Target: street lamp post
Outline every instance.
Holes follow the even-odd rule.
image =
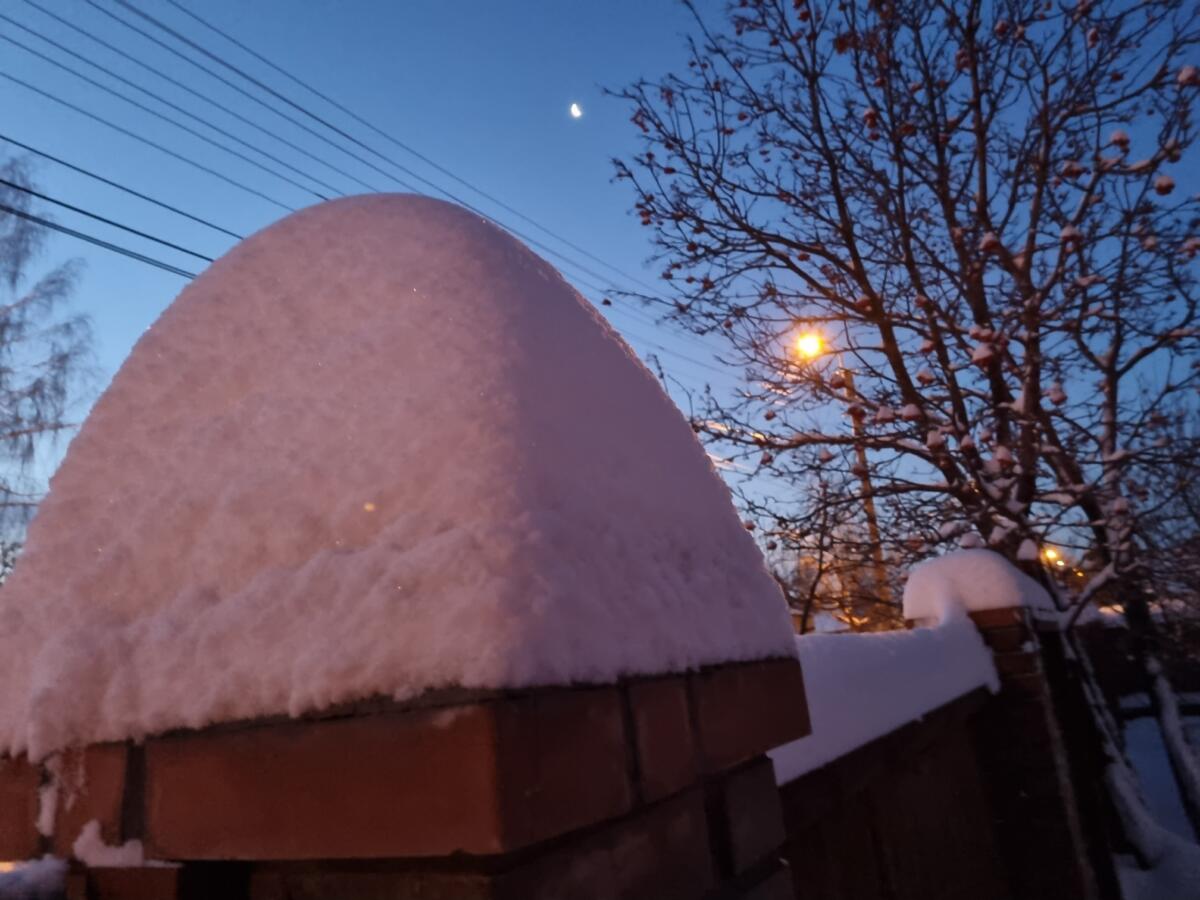
[[[865,445],[865,424],[862,416],[851,415],[856,460],[875,573],[877,594],[882,601],[890,602],[891,596],[879,527]],[[813,332],[804,332],[796,339],[796,350],[803,358],[812,360],[826,352],[824,340],[820,334]],[[842,376],[846,397],[851,407],[858,403],[860,398],[856,390],[853,372],[845,366],[840,350],[837,355],[839,370]]]

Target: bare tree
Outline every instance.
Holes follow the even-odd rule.
[[[1196,480],[1200,443],[1193,427],[1200,367],[1195,258],[1200,251],[1200,198],[1182,189],[1195,162],[1193,109],[1200,91],[1200,16],[1192,2],[981,0],[741,0],[718,25],[699,16],[687,70],[621,90],[645,143],[642,152],[615,165],[636,190],[636,213],[654,236],[663,279],[665,314],[693,332],[723,335],[727,361],[744,369],[745,387],[733,400],[707,394],[695,424],[714,452],[749,463],[762,487],[743,492],[767,539],[806,546],[830,501],[856,511],[876,570],[932,552],[940,544],[987,545],[1033,567],[1048,540],[1097,565],[1076,603],[1117,587],[1148,666],[1148,690],[1159,689],[1149,563],[1161,550],[1164,519],[1187,523],[1174,494]],[[878,599],[887,602],[886,579],[876,578]],[[1192,810],[1200,818],[1200,779]]]
[[[74,262],[63,263],[34,278],[31,273],[45,238],[45,230],[19,214],[30,212],[30,195],[20,189],[30,187],[30,173],[24,160],[12,159],[0,165],[0,204],[18,214],[0,209],[0,447],[3,451],[3,464],[0,468],[0,524],[9,530],[23,526],[39,501],[39,487],[28,475],[30,465],[44,443],[72,427],[67,417],[72,391],[88,357],[91,334],[86,317],[65,312],[63,308],[76,282],[79,266]]]

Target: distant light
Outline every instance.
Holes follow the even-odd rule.
[[[798,336],[795,343],[796,349],[799,354],[806,358],[813,358],[819,355],[823,352],[824,341],[820,334],[813,332],[807,332]]]
[[[1043,551],[1044,557],[1048,560],[1054,561],[1059,559],[1060,555],[1057,550],[1051,547],[1046,547]]]
[[[371,512],[375,511],[376,507],[375,503],[368,501],[363,504],[363,509],[367,512]]]
[[[1058,567],[1064,567],[1065,563],[1063,559],[1059,559],[1055,561],[1055,565]]]
[[[581,107],[577,102],[572,102],[569,108],[569,112],[572,118],[577,119],[583,117],[583,111]]]

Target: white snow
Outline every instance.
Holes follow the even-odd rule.
[[[40,787],[38,793],[38,812],[36,822],[37,831],[43,836],[48,838],[53,836],[57,809],[59,790],[58,781],[52,778]]]
[[[1148,814],[1162,827],[1181,838],[1195,843],[1195,834],[1186,813],[1173,771],[1158,720],[1153,715],[1144,715],[1137,718],[1123,720],[1124,753],[1138,781]],[[1128,710],[1128,697],[1122,697],[1122,710]],[[1149,703],[1145,695],[1136,695],[1136,699]]]
[[[981,343],[974,348],[971,357],[971,361],[976,364],[983,365],[991,361],[995,356],[995,347],[990,343]]]
[[[1126,836],[1144,857],[1150,868],[1142,869],[1131,856],[1117,858],[1117,871],[1124,900],[1197,900],[1200,896],[1200,846],[1173,833],[1160,825],[1147,809],[1134,775],[1123,760],[1114,760],[1106,767],[1106,781],[1120,816]]]
[[[56,900],[62,896],[66,885],[67,863],[50,855],[38,860],[10,865],[6,863],[0,867],[0,900]]]
[[[964,549],[921,562],[912,569],[904,589],[903,608],[905,618],[922,622],[941,621],[958,608],[974,611],[1024,606],[1036,609],[1054,609],[1054,604],[1044,588],[997,553],[986,549]]]
[[[119,739],[218,721],[309,710],[381,693],[401,700],[438,686],[489,688],[589,682],[795,653],[783,597],[689,426],[629,348],[554,269],[500,229],[459,207],[414,196],[374,195],[330,202],[299,212],[240,244],[193,282],[142,339],[75,439],[30,530],[22,560],[0,596],[0,750],[41,756],[71,743]]]
[[[99,821],[92,819],[84,825],[72,846],[72,853],[75,858],[89,867],[141,867],[145,861],[142,842],[138,840],[130,840],[119,846],[112,846],[105,843],[101,835]]]
[[[999,688],[992,656],[972,622],[960,611],[933,628],[862,634],[809,634],[795,638],[803,668],[812,734],[769,752],[781,785],[824,765],[854,749],[887,734],[982,685],[995,691]]]
[[[1146,669],[1158,708],[1158,721],[1161,731],[1164,747],[1179,784],[1180,790],[1187,803],[1194,809],[1200,809],[1200,757],[1190,743],[1185,731],[1176,696],[1158,660],[1152,657],[1146,660]]]

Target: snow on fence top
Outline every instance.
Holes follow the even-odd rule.
[[[906,583],[903,596],[903,610],[905,618],[918,621],[939,621],[949,614],[953,608],[962,608],[969,612],[1008,607],[1025,606],[1035,610],[1054,610],[1054,603],[1044,588],[997,553],[986,549],[957,550],[923,562],[913,568]]]
[[[997,691],[999,686],[992,656],[967,612],[1010,607],[1053,608],[1046,590],[998,554],[987,549],[960,550],[920,563],[910,571],[903,594],[904,616],[935,627],[870,634],[805,635],[796,639],[804,675],[812,734],[772,751],[778,783],[784,784],[900,727],[981,686]]]
[[[0,598],[0,750],[41,755],[70,743],[114,739],[269,714],[295,714],[375,694],[402,699],[439,686],[490,688],[596,681],[795,653],[782,597],[687,423],[621,339],[554,269],[501,230],[461,208],[422,197],[377,195],[328,202],[292,215],[236,247],[188,287],[141,340],[77,436],[32,527],[24,555]]]
[[[960,611],[933,628],[862,634],[810,634],[795,638],[803,670],[812,734],[771,751],[778,783],[785,784],[909,723],[978,687],[999,688],[993,658],[973,623]]]

